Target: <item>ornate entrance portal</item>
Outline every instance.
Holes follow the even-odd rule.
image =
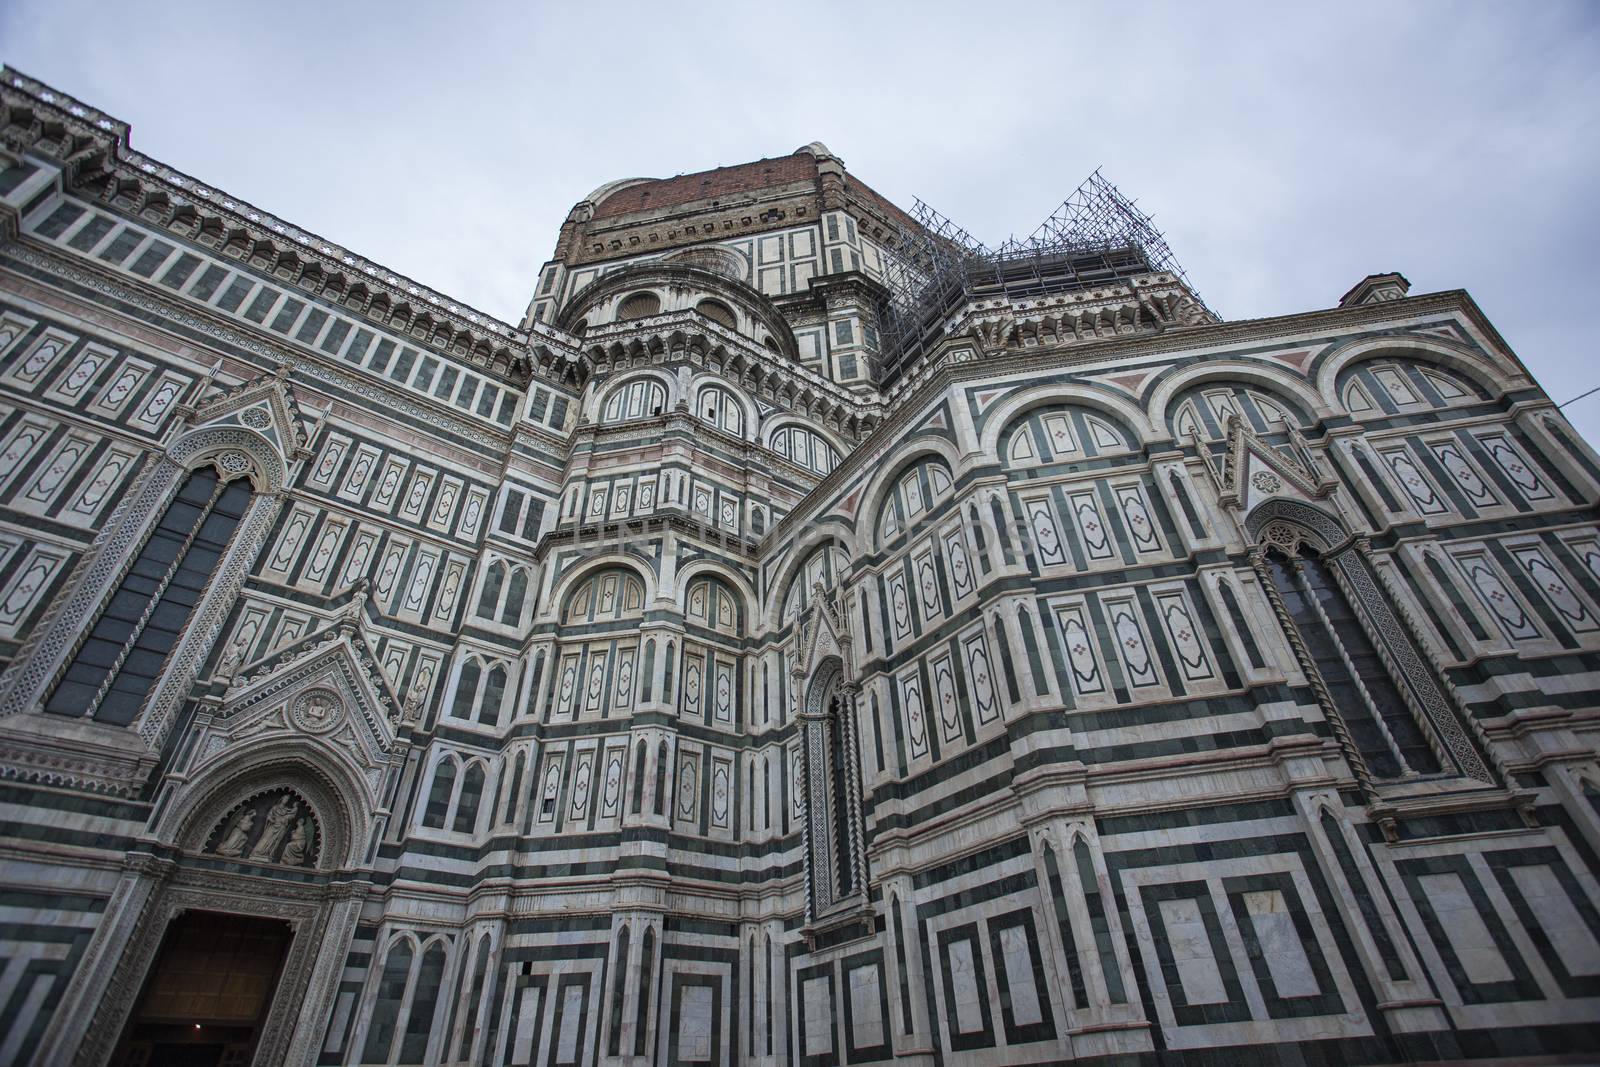
[[[111,1061],[117,1067],[143,1067],[158,1064],[176,1067],[241,1067],[251,1061],[281,975],[293,935],[289,923],[271,919],[191,910],[176,917],[169,925],[137,1005]]]

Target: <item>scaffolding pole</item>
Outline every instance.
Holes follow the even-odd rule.
[[[1025,239],[1009,238],[993,250],[918,198],[909,213],[915,225],[898,227],[893,246],[886,250],[884,281],[888,293],[883,320],[886,361],[895,366],[921,350],[930,333],[939,333],[946,315],[976,295],[1021,296],[1109,282],[1139,273],[1162,272],[1174,274],[1199,300],[1166,240],[1151,219],[1096,169],[1058,208]]]

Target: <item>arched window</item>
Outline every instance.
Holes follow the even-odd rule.
[[[609,393],[602,408],[601,423],[613,423],[659,415],[664,411],[666,404],[666,389],[660,381],[652,377],[643,377],[630,380]]]
[[[1068,976],[1073,1002],[1080,1007],[1088,1003],[1081,962],[1074,935],[1068,901],[1060,868],[1054,850],[1046,840],[1041,849],[1049,891],[1049,898],[1053,900],[1057,926],[1068,965]]]
[[[629,958],[629,928],[625,925],[619,930],[614,957],[611,1003],[610,1010],[611,1024],[608,1042],[609,1055],[614,1057],[620,1055],[620,1043],[623,1020],[624,995],[629,984],[628,966]]]
[[[756,973],[757,964],[755,939],[752,933],[747,939],[745,959],[748,968],[747,989],[748,1034],[747,1039],[747,1047],[751,1055],[755,1055],[757,1026],[756,990],[757,986]]]
[[[475,658],[468,658],[463,664],[451,713],[452,717],[470,719],[477,699],[481,679],[482,669],[480,662]]]
[[[658,743],[654,807],[655,814],[662,815],[666,813],[666,807],[668,776],[668,747],[666,741],[662,740]]]
[[[478,721],[483,724],[493,726],[498,725],[508,681],[504,665],[496,664],[487,674],[484,687],[484,694],[478,714]]]
[[[1292,401],[1259,388],[1227,383],[1209,383],[1186,390],[1174,399],[1169,427],[1178,442],[1186,442],[1194,433],[1207,442],[1225,438],[1230,417],[1237,416],[1258,434],[1268,438],[1285,433],[1291,424],[1302,429],[1309,425],[1309,417]]]
[[[885,544],[917,526],[919,520],[950,495],[953,489],[953,480],[948,464],[936,457],[925,457],[908,466],[895,480],[879,511],[878,530],[880,541]]]
[[[1489,395],[1481,386],[1455,371],[1414,359],[1390,357],[1367,360],[1342,369],[1335,387],[1343,404],[1353,417],[1364,421],[1475,404],[1489,399]]]
[[[773,757],[769,752],[764,761],[763,784],[763,830],[771,830],[772,773]]]
[[[721,302],[709,298],[702,300],[697,304],[695,309],[698,313],[730,330],[737,330],[737,319],[731,308]]]
[[[826,474],[832,471],[839,461],[838,452],[825,438],[804,426],[788,423],[773,430],[768,441],[769,447],[780,456],[802,467],[820,474]]]
[[[718,385],[704,385],[697,393],[695,412],[700,419],[733,435],[744,436],[744,408],[735,395],[728,389]]]
[[[1126,994],[1108,920],[1106,906],[1088,845],[1082,837],[1077,837],[1073,845],[1073,858],[1079,874],[1080,890],[1089,915],[1109,999],[1114,1003],[1126,1003]]]
[[[415,981],[408,1020],[401,1043],[397,1064],[423,1064],[429,1041],[435,1029],[435,1018],[446,960],[444,943],[436,940],[425,950]]]
[[[634,773],[634,790],[631,808],[633,814],[640,814],[646,787],[646,770],[647,748],[646,742],[641,739],[636,746]]]
[[[251,499],[251,484],[245,479],[223,482],[213,467],[205,466],[187,475],[170,505],[155,526],[44,705],[47,712],[73,716],[92,716],[95,720],[121,726],[133,722],[206,589]]]
[[[618,320],[631,320],[657,315],[661,309],[661,299],[657,294],[647,291],[641,291],[630,295],[621,302],[617,315]]]
[[[574,623],[612,621],[639,617],[643,614],[644,585],[637,575],[623,568],[616,567],[602,570],[580,582],[569,596],[563,616],[565,623]]]
[[[820,583],[827,589],[833,589],[844,572],[847,559],[842,549],[834,543],[816,548],[807,558],[803,566],[796,571],[785,593],[781,615],[784,622],[792,621],[807,607],[814,585]]]
[[[687,619],[730,636],[739,636],[742,632],[742,613],[739,601],[731,587],[721,580],[710,576],[702,576],[691,581],[688,586],[685,601]]]
[[[512,823],[515,818],[525,767],[525,752],[519,751],[515,758],[512,775],[502,818],[505,823]]]
[[[444,757],[436,766],[425,809],[422,824],[426,828],[440,829],[444,828],[456,777],[457,768],[455,760],[450,757]]]
[[[474,761],[469,766],[462,778],[461,788],[451,829],[458,833],[473,833],[476,829],[477,817],[485,781],[485,775],[482,763]]]
[[[847,790],[849,778],[847,750],[850,740],[845,729],[845,718],[837,692],[830,698],[828,719],[831,790],[831,802],[834,825],[834,858],[836,899],[847,897],[854,891],[854,880]]]
[[[1326,560],[1305,547],[1293,558],[1275,550],[1266,557],[1274,586],[1353,741],[1373,774],[1382,779],[1440,773],[1441,765],[1424,732],[1389,673],[1363,623],[1360,611],[1351,603]]]
[[[484,934],[479,939],[473,969],[473,977],[466,1001],[462,1007],[463,1017],[455,1058],[460,1061],[469,1060],[475,1041],[479,1014],[492,946],[490,935]]]
[[[399,1014],[410,978],[413,950],[410,938],[397,934],[389,941],[389,949],[372,1007],[361,1059],[363,1063],[387,1064],[390,1060]]]
[[[495,560],[486,570],[476,614],[481,617],[490,619],[494,618],[506,572],[506,567],[501,561]]]
[[[654,984],[653,978],[655,945],[653,929],[647,929],[644,935],[638,984],[637,1009],[634,1043],[634,1056],[644,1056],[650,1000],[650,994]]]
[[[500,620],[503,625],[520,625],[528,586],[528,574],[523,568],[517,568],[512,571]]]
[[[1077,463],[1130,452],[1137,448],[1135,436],[1103,415],[1080,405],[1062,404],[1033,409],[1007,427],[1000,437],[1000,453],[1007,468],[1016,469],[1058,463]]]

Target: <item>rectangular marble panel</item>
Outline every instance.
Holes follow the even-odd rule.
[[[1418,883],[1438,917],[1443,932],[1455,952],[1468,979],[1478,984],[1514,981],[1515,976],[1503,957],[1479,911],[1458,874],[1448,872],[1418,876]]]
[[[582,988],[577,985],[569,985],[562,993],[562,1021],[557,1041],[555,1060],[559,1063],[571,1063],[577,1060],[580,1028],[584,997]]]
[[[1028,930],[1024,926],[1016,925],[999,930],[1001,957],[1000,964],[1003,968],[1011,1001],[1012,1017],[1017,1026],[1027,1026],[1042,1023],[1043,1017],[1028,939]]]
[[[1243,893],[1243,900],[1278,996],[1282,998],[1314,996],[1321,991],[1283,894],[1275,889]]]
[[[540,991],[536,986],[522,989],[517,1007],[515,1025],[511,1041],[511,1055],[510,1062],[514,1065],[525,1065],[530,1062],[540,1013]]]
[[[678,1058],[683,1061],[702,1062],[710,1060],[712,1043],[713,991],[711,987],[702,985],[691,985],[683,988],[680,1000],[677,1023],[678,1037]]]
[[[834,1042],[831,999],[828,979],[824,975],[805,980],[802,985],[802,995],[804,1002],[805,1030],[802,1036],[803,1054],[807,1056],[827,1056],[833,1052]]]
[[[852,1044],[857,1048],[864,1049],[882,1045],[885,1040],[882,1009],[880,969],[875,963],[850,970],[847,977],[850,992],[851,1030]]]
[[[1225,1003],[1229,999],[1212,948],[1208,932],[1198,901],[1194,898],[1178,898],[1160,901],[1159,907],[1169,946],[1187,1004]]]
[[[1513,866],[1509,873],[1566,970],[1572,975],[1600,975],[1600,944],[1552,869],[1546,865]]]
[[[980,1005],[983,994],[977,983],[974,955],[974,944],[970,939],[951,941],[948,947],[946,961],[950,975],[954,998],[952,1009],[954,1031],[964,1034],[980,1032],[983,1028],[983,1020]]]

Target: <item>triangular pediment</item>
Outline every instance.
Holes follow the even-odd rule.
[[[799,647],[793,661],[797,666],[797,673],[804,677],[812,677],[821,663],[830,657],[837,657],[842,663],[846,679],[854,679],[853,642],[845,612],[837,605],[844,599],[842,591],[828,591],[819,582],[814,584],[811,598],[798,635]]]
[[[286,466],[292,461],[309,457],[309,431],[287,379],[287,364],[273,374],[261,376],[209,397],[192,407],[180,409],[191,427],[241,426],[254,431],[269,440],[283,457]]]
[[[1221,476],[1220,503],[1245,512],[1262,500],[1273,497],[1290,497],[1311,501],[1326,498],[1336,486],[1336,481],[1311,468],[1308,448],[1304,458],[1294,456],[1264,440],[1240,417],[1233,415],[1228,419],[1228,435]],[[1305,447],[1298,438],[1294,444]]]
[[[375,791],[386,769],[404,749],[402,707],[370,649],[355,611],[261,659],[241,666],[224,693],[214,719],[204,728],[200,742],[202,764],[236,747],[257,741],[291,737],[297,742],[326,744],[353,762]]]

